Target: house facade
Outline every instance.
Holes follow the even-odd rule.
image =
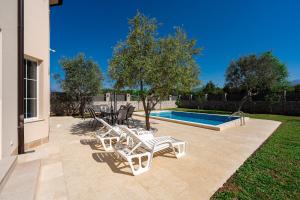
[[[50,36],[49,7],[62,4],[61,0],[0,0],[0,159],[12,155],[18,154],[18,150],[32,148],[48,141],[49,129],[50,103]]]

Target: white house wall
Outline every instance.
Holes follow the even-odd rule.
[[[36,142],[41,139],[47,139],[49,130],[50,89],[49,68],[49,45],[50,41],[49,18],[49,0],[25,0],[24,11],[24,51],[25,57],[33,58],[39,60],[38,73],[38,119],[34,121],[28,122],[25,121],[25,125],[24,129],[25,135],[25,144]]]
[[[0,59],[1,64],[0,65],[1,68],[0,73],[0,104],[1,108],[0,119],[0,157],[6,157],[10,155],[14,152],[16,152],[17,146],[17,79],[18,74],[17,69],[18,64],[17,63],[18,59],[17,52],[17,0],[0,0],[0,27],[2,34],[2,55]]]

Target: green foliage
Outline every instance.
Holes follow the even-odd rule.
[[[283,123],[267,141],[264,145],[259,148],[257,152],[248,159],[239,169],[234,175],[219,191],[215,193],[212,199],[299,199],[300,193],[300,160],[299,156],[300,148],[300,118],[298,117],[283,116],[277,115],[251,115],[251,117],[281,121]],[[223,198],[225,194],[229,194],[227,198]]]
[[[205,94],[214,94],[223,93],[223,90],[215,85],[212,81],[210,81],[203,87],[202,92]]]
[[[282,91],[287,88],[288,83],[287,79],[288,73],[286,66],[279,61],[271,52],[267,52],[258,56],[254,54],[240,58],[236,61],[232,61],[229,66],[226,72],[226,86],[229,88],[235,88],[241,90],[245,90],[250,92],[265,91]]]
[[[74,99],[75,98],[70,98],[66,93],[58,92],[51,92],[50,104],[51,110],[51,115],[62,116],[66,115],[69,116],[75,114],[78,109],[78,105]]]
[[[300,195],[300,133],[300,116],[294,116],[274,115],[266,114],[248,114],[252,118],[274,120],[282,122],[280,126],[260,148],[251,156],[245,162],[237,171],[211,198],[212,199],[263,199],[299,199]],[[200,112],[216,114],[229,114],[231,113],[220,111],[213,111],[189,109],[176,109],[174,110],[193,112]]]
[[[296,92],[300,92],[300,84],[299,84],[295,86],[294,87],[294,91]]]
[[[99,67],[93,60],[87,59],[83,53],[79,53],[76,57],[72,58],[61,58],[60,63],[65,74],[65,78],[63,79],[56,74],[56,78],[60,83],[63,90],[69,98],[78,103],[80,112],[83,116],[84,108],[85,110],[85,105],[91,101],[93,96],[99,94],[101,88],[101,84],[103,77]]]
[[[240,58],[236,61],[232,61],[229,66],[226,72],[226,90],[235,90],[246,91],[246,95],[244,97],[240,102],[238,110],[240,111],[245,103],[249,100],[251,100],[251,97],[261,92],[277,92],[282,91],[288,87],[288,80],[287,82],[288,72],[286,66],[279,61],[271,52],[266,52],[258,56],[254,54]],[[272,100],[275,98],[273,94],[266,99]]]
[[[139,94],[143,103],[146,116],[148,116],[160,99],[166,97],[175,91],[189,91],[195,86],[199,84],[198,75],[199,77],[199,68],[195,60],[195,56],[199,55],[201,49],[196,48],[196,41],[188,39],[186,33],[180,28],[176,28],[175,33],[166,37],[158,37],[157,28],[158,24],[155,18],[149,18],[138,12],[135,17],[129,20],[129,32],[126,40],[118,43],[114,49],[113,56],[109,64],[109,73],[112,79],[115,80],[115,88],[123,88],[127,87],[136,89],[139,88],[140,92]],[[148,120],[146,117],[147,128],[149,128]]]

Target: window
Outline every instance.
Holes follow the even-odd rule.
[[[25,119],[35,118],[37,117],[38,97],[37,99],[38,93],[37,95],[38,87],[37,89],[38,77],[38,69],[37,62],[32,60],[26,59],[24,59],[24,115]]]

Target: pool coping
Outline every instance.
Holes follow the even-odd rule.
[[[211,130],[220,131],[224,130],[228,128],[239,126],[241,126],[240,118],[227,122],[217,125],[209,125],[201,123],[191,122],[186,121],[182,120],[172,119],[155,116],[150,116],[150,118],[165,121],[181,124],[192,126],[209,129]],[[190,112],[184,112],[184,113],[203,114],[221,116],[229,116],[231,115],[217,114],[202,113]],[[145,113],[143,112],[136,112],[133,114],[137,116],[144,117],[145,115]],[[169,112],[174,110],[155,110],[157,111],[152,111],[152,113],[159,112]],[[247,121],[250,119],[247,117],[245,117],[245,121]],[[183,112],[181,111],[175,111],[178,112]]]

